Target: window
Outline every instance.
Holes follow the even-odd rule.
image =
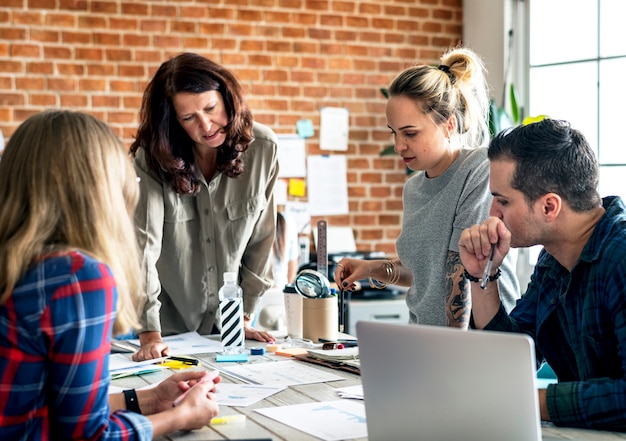
[[[529,71],[528,82],[528,115],[544,114],[551,117],[570,121],[574,128],[581,130],[596,152],[600,167],[600,192],[601,196],[618,195],[626,199],[626,120],[623,107],[626,103],[626,90],[622,76],[626,71],[626,26],[623,21],[626,11],[626,2],[622,0],[585,0],[573,2],[569,0],[528,0]]]

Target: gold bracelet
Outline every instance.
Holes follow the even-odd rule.
[[[371,277],[368,278],[370,287],[376,289],[384,289],[390,285],[395,284],[399,281],[400,277],[400,273],[396,266],[395,262],[392,260],[386,260],[383,264],[386,275],[386,281],[382,282],[378,280]]]

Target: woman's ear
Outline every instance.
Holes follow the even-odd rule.
[[[457,121],[456,116],[452,115],[448,119],[445,124],[444,131],[444,135],[449,141],[451,137],[456,133],[457,125]]]

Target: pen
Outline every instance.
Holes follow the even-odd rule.
[[[492,246],[489,259],[486,266],[482,281],[480,286],[482,290],[486,289],[489,278],[492,268],[493,262],[496,246],[496,244],[492,244]]]
[[[180,357],[174,356],[169,356],[168,359],[171,360],[182,362],[182,363],[190,365],[196,365],[198,364],[198,360],[194,359]]]
[[[213,425],[217,425],[237,423],[244,423],[246,420],[246,415],[242,414],[238,414],[234,415],[231,415],[219,417],[212,418],[210,424]]]

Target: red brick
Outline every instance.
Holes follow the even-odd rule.
[[[45,90],[46,86],[47,86],[45,78],[41,77],[29,77],[27,78],[16,78],[15,83],[17,89],[20,90],[38,91]]]
[[[88,103],[88,96],[81,94],[70,94],[64,93],[60,95],[60,103],[61,107],[72,108],[83,108],[87,107]]]
[[[58,96],[54,94],[48,93],[31,93],[28,100],[28,105],[36,107],[58,107],[59,103]]]
[[[90,10],[95,13],[110,14],[115,14],[119,13],[119,8],[116,2],[110,1],[90,1]]]
[[[49,75],[54,73],[54,64],[48,61],[43,62],[30,62],[26,64],[26,72],[30,74],[45,74]]]

